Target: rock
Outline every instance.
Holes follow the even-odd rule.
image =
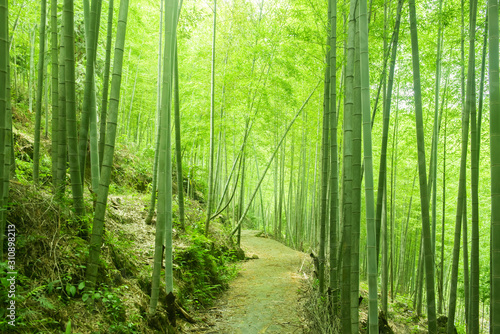
[[[245,256],[245,260],[252,260],[259,259],[259,256],[255,254],[251,255],[253,256]]]

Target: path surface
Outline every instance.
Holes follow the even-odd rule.
[[[220,320],[216,323],[216,327],[208,333],[232,334],[293,333],[302,333],[302,322],[299,316],[300,308],[298,304],[298,291],[302,277],[300,270],[308,259],[306,254],[293,250],[274,240],[255,236],[259,232],[244,230],[242,234],[241,244],[246,256],[258,255],[258,259],[249,260],[244,263],[238,276],[230,285],[229,289],[222,298],[219,308],[221,312]]]

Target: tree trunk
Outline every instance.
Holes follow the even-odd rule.
[[[238,213],[237,218],[238,220],[242,219],[243,214],[244,198],[244,194],[245,186],[244,188],[245,180],[245,172],[246,166],[245,161],[246,155],[244,150],[240,153],[242,153],[241,162],[241,179],[240,192],[238,206]],[[241,248],[241,226],[242,225],[238,226],[237,237],[237,246]]]
[[[30,66],[28,76],[28,87],[29,111],[33,113],[33,94],[34,72],[34,59],[35,47],[36,27],[36,23],[35,23],[30,33]]]
[[[340,243],[342,250],[341,285],[341,324],[343,333],[351,333],[351,287],[350,283],[351,273],[351,234],[352,230],[353,172],[353,134],[352,136],[353,129],[352,122],[354,111],[354,72],[355,50],[356,1],[352,1],[350,7],[347,49],[346,82],[343,127],[344,132],[343,137],[343,167],[342,179],[343,183],[342,190],[344,198],[342,202],[343,217],[342,224],[342,242]]]
[[[106,126],[108,103],[109,78],[111,58],[112,38],[112,30],[113,16],[114,0],[109,0],[108,9],[108,20],[107,31],[106,46],[105,61],[103,83],[102,97],[100,119],[100,123],[99,150],[99,168],[102,169],[102,165],[106,133]],[[163,1],[160,1],[162,7]]]
[[[58,52],[57,29],[57,0],[51,0],[51,29],[51,74],[52,78],[51,85],[51,96],[52,100],[51,104],[52,110],[52,131],[51,135],[52,143],[52,156],[51,154],[52,162],[52,173],[54,192],[57,192],[59,182],[58,173],[58,150],[59,146],[58,142],[59,136],[59,111],[58,76]]]
[[[128,0],[122,0],[120,4],[114,58],[108,121],[106,143],[103,157],[102,170],[98,191],[91,238],[89,250],[89,259],[86,272],[87,289],[91,291],[95,288],[97,281],[97,277],[102,240],[104,229],[104,221],[112,167],[116,134],[122,70],[123,58],[128,10]]]
[[[370,333],[378,333],[377,283],[376,237],[374,204],[373,173],[372,147],[371,128],[369,82],[368,38],[368,28],[367,5],[366,0],[360,0],[360,44],[361,92],[361,105],[363,116],[363,144],[365,176],[365,188],[367,243],[367,268],[369,292],[369,323],[368,325]]]
[[[3,166],[3,184],[0,184],[3,188],[3,197],[2,202],[4,206],[9,202],[9,189],[11,176],[15,176],[14,153],[13,146],[14,148],[14,139],[12,129],[12,115],[11,96],[10,63],[7,61],[6,96],[5,125],[4,149]],[[2,211],[2,215],[0,217],[0,225],[2,233],[0,233],[2,237],[5,230],[7,215],[7,211]],[[3,243],[0,238],[0,247],[3,247]],[[7,59],[9,59],[9,52],[7,49]],[[0,258],[1,260],[3,255],[0,251]],[[8,26],[6,29],[8,37]]]
[[[330,150],[329,152],[328,130],[330,118],[328,116],[330,106],[329,101],[330,96],[329,91],[330,88],[328,70],[325,74],[324,100],[323,105],[323,125],[322,148],[322,167],[321,172],[322,174],[321,179],[320,216],[320,225],[319,248],[318,261],[319,259],[319,271],[318,275],[319,283],[319,290],[321,296],[324,292],[324,282],[325,260],[326,216],[327,209],[328,169],[328,165]]]
[[[74,19],[73,0],[64,0],[64,45],[65,67],[64,71],[65,75],[65,89],[66,111],[68,150],[70,168],[72,192],[76,215],[82,218],[85,212],[83,197],[83,188],[79,162],[77,133],[76,126],[77,125],[76,112],[75,68],[74,33]]]
[[[477,4],[477,0],[470,0],[470,19],[469,42],[469,67],[472,66],[473,71],[469,71],[468,84],[469,93],[467,97],[467,102],[471,117],[471,189],[472,209],[471,232],[471,261],[470,296],[469,317],[467,323],[470,333],[479,333],[479,281],[480,277],[479,252],[479,190],[479,152],[480,132],[478,132],[476,112],[476,100],[475,77],[475,40]]]
[[[215,126],[214,122],[215,94],[215,51],[216,29],[216,0],[214,0],[213,26],[212,47],[212,60],[211,83],[211,98],[210,121],[210,151],[209,174],[208,186],[207,203],[207,217],[205,225],[205,235],[209,236],[208,235],[209,231],[209,227],[211,215],[212,206],[213,186],[213,181],[214,149],[214,130]]]
[[[130,122],[133,106],[134,99],[137,81],[138,74],[139,70],[139,65],[141,57],[141,54],[139,54],[139,58],[137,62],[136,71],[133,88],[132,89],[132,93],[127,120],[126,127],[126,132],[125,136],[129,141],[130,139]]]
[[[8,70],[9,60],[8,35],[8,0],[0,0],[0,167],[0,185],[4,184],[4,178],[9,178],[8,173],[5,174],[3,166],[4,166],[6,142],[5,142],[7,106],[7,101],[10,97],[8,94],[9,71]],[[4,250],[4,242],[3,244],[6,220],[6,216],[3,210],[0,216],[0,260],[3,260]],[[4,200],[4,187],[2,185],[0,195],[0,204],[3,208]]]
[[[61,200],[64,196],[66,185],[66,174],[68,154],[67,139],[67,134],[66,130],[67,126],[66,117],[66,101],[65,78],[65,64],[64,60],[65,56],[64,37],[64,13],[62,13],[62,24],[59,51],[59,60],[58,73],[59,77],[58,84],[58,116],[59,120],[58,147],[57,152],[58,156],[57,165],[57,175],[58,183],[57,196]]]
[[[163,81],[161,101],[160,124],[160,131],[161,133],[158,157],[159,161],[158,192],[158,212],[154,262],[153,271],[153,278],[150,308],[150,313],[155,313],[158,300],[162,253],[165,245],[165,278],[166,294],[173,293],[173,271],[172,226],[172,177],[171,154],[171,110],[173,70],[176,40],[177,14],[177,0],[165,0],[165,37],[163,71]]]
[[[467,223],[468,225],[467,206],[467,199],[465,196],[464,201],[462,217],[462,234],[463,232],[462,240],[463,262],[463,279],[464,301],[464,307],[463,307],[466,329],[468,333],[469,317],[470,295],[470,285],[469,264],[468,241],[468,230]]]
[[[85,177],[86,159],[87,153],[90,123],[96,121],[91,121],[93,111],[91,110],[96,108],[95,103],[95,92],[94,88],[95,84],[95,64],[96,50],[99,28],[99,19],[98,14],[100,11],[101,1],[96,0],[92,0],[90,11],[88,9],[88,0],[84,1],[84,13],[86,44],[86,54],[87,60],[86,65],[84,97],[80,123],[79,138],[79,161],[81,177],[81,181],[83,184]],[[92,186],[96,187],[98,182],[98,177],[94,168],[92,177],[96,177],[92,182]],[[95,124],[92,133],[96,132],[96,126]],[[97,162],[94,156],[94,164]],[[97,137],[92,140],[96,141]]]
[[[39,171],[40,149],[41,114],[42,112],[42,99],[44,75],[44,58],[45,38],[46,16],[46,0],[41,0],[41,18],[39,34],[39,48],[38,71],[36,106],[35,117],[35,131],[34,140],[33,163],[33,179],[35,184],[38,185],[39,181]]]
[[[431,240],[431,235],[429,217],[429,205],[427,187],[427,180],[425,158],[425,144],[423,124],[420,79],[420,67],[417,28],[417,23],[414,0],[409,0],[410,11],[412,55],[414,87],[416,122],[416,127],[418,150],[418,161],[421,202],[422,226],[425,264],[427,296],[427,308],[429,328],[429,334],[437,333],[434,275],[434,267]]]
[[[490,146],[491,168],[491,214],[490,247],[490,262],[491,266],[490,275],[490,315],[491,333],[500,333],[500,317],[494,315],[500,314],[500,95],[499,72],[499,53],[498,0],[488,0],[489,26],[489,71],[490,93]]]
[[[444,239],[445,231],[445,227],[446,197],[446,140],[443,140],[443,174],[442,197],[442,218],[441,225],[442,223],[441,233],[441,248],[440,271],[438,290],[439,292],[438,309],[438,313],[441,314],[443,313],[444,297],[444,253],[445,243]],[[447,114],[445,114],[444,133],[443,139],[446,139],[447,127]]]
[[[162,63],[161,65],[162,57],[162,42],[163,16],[163,5],[164,1],[162,0],[160,3],[160,19],[159,30],[158,65],[157,88],[156,113],[157,115],[157,124],[155,140],[155,152],[153,164],[153,175],[151,195],[149,210],[145,223],[149,225],[152,223],[152,219],[154,215],[156,203],[156,198],[158,186],[157,187],[158,175],[158,161],[159,145],[161,136],[160,125],[160,118],[161,96],[161,75]]]
[[[458,272],[460,245],[461,227],[463,216],[463,207],[466,203],[465,199],[466,193],[466,165],[468,146],[469,116],[469,109],[465,105],[462,112],[462,133],[461,156],[460,168],[459,185],[457,200],[454,243],[453,254],[450,293],[448,315],[448,333],[453,333],[454,329],[455,309],[456,309],[457,287]]]
[[[179,220],[181,228],[185,231],[184,206],[184,196],[183,173],[182,166],[181,143],[180,113],[179,92],[179,82],[178,67],[177,46],[175,50],[174,63],[174,111],[175,133],[175,142],[176,160],[177,176],[178,196],[179,216]]]
[[[337,137],[337,115],[336,102],[337,98],[336,89],[336,71],[337,53],[336,49],[337,35],[336,31],[337,19],[337,4],[335,0],[329,0],[330,16],[330,34],[329,43],[330,47],[329,56],[329,73],[330,77],[329,82],[329,106],[328,110],[329,114],[329,120],[328,120],[330,139],[329,147],[330,151],[329,155],[330,159],[330,198],[330,218],[329,222],[330,226],[330,288],[332,296],[332,303],[336,309],[338,301],[338,259],[336,257],[337,252],[338,216],[338,160]],[[314,206],[314,197],[312,206]],[[313,188],[315,193],[316,187]],[[315,172],[315,180],[316,178],[316,170]]]
[[[359,329],[359,283],[360,279],[359,270],[360,233],[361,227],[361,163],[361,149],[362,143],[361,139],[362,125],[361,100],[360,56],[359,37],[359,5],[356,11],[355,44],[354,79],[354,98],[352,124],[353,134],[353,157],[352,161],[353,179],[353,200],[352,211],[351,234],[351,275],[350,279],[351,283],[350,303],[351,311],[351,330],[352,334],[358,333]]]

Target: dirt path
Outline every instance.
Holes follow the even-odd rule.
[[[303,276],[300,271],[302,267],[308,259],[306,254],[293,250],[274,240],[255,236],[259,231],[242,231],[242,247],[247,257],[257,255],[258,259],[249,260],[244,263],[238,276],[231,284],[229,289],[222,298],[218,308],[221,312],[220,319],[209,333],[233,334],[292,333],[302,333],[302,322],[299,316],[298,291]]]

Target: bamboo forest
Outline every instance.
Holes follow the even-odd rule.
[[[326,333],[500,333],[500,137],[499,0],[291,0],[0,0],[0,333],[210,333],[215,334]]]

